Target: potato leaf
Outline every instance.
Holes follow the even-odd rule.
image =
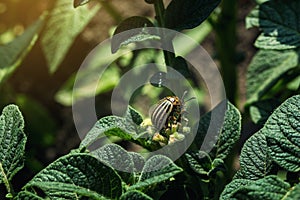
[[[166,9],[165,16],[165,27],[179,31],[181,31],[185,29],[191,29],[196,27],[202,23],[211,13],[218,5],[221,1],[219,0],[188,0],[190,1],[182,0],[172,0]]]
[[[111,43],[111,49],[112,53],[115,53],[121,46],[126,45],[132,42],[136,42],[143,41],[149,39],[151,39],[156,36],[150,34],[144,33],[139,29],[138,28],[150,27],[154,26],[152,22],[148,19],[144,17],[138,16],[134,16],[126,19],[119,24],[114,32]],[[117,35],[125,31],[129,31],[125,34]]]
[[[289,196],[288,195],[290,189],[290,185],[282,180],[276,176],[272,175],[273,176],[268,176],[262,179],[260,179],[245,186],[241,187],[236,191],[234,193],[232,196],[237,199],[249,200],[258,199],[256,200],[277,199],[286,199],[284,198]]]
[[[255,56],[251,62],[247,74],[247,81],[246,85],[247,89],[247,103],[249,104],[254,102],[258,100],[270,90],[284,74],[293,69],[297,68],[299,59],[299,50],[288,50],[284,51],[270,50],[260,50]]]
[[[9,184],[15,174],[23,167],[24,163],[24,158],[25,146],[27,138],[24,132],[23,133],[24,127],[24,121],[22,115],[17,106],[13,105],[9,105],[4,108],[1,116],[0,117],[0,176],[0,183]]]
[[[292,97],[287,100],[277,108],[269,118],[261,132],[266,136],[266,138],[268,147],[270,151],[270,158],[274,161],[280,166],[289,171],[294,172],[299,172],[300,170],[300,114],[300,94]]]
[[[72,1],[68,0],[57,0],[54,8],[50,14],[50,17],[46,25],[43,37],[42,38],[42,49],[45,55],[49,70],[52,73],[54,73],[63,60],[68,51],[76,37],[77,37],[99,9],[99,6],[96,6],[90,10],[85,6],[80,7],[76,9],[73,8]]]
[[[44,22],[43,17],[40,18],[40,19],[35,22],[29,27],[25,30],[23,34],[19,36],[9,43],[4,45],[0,45],[0,85],[6,80],[21,63],[24,58],[31,49],[35,43],[38,37],[39,32],[42,27]]]
[[[120,200],[152,200],[152,198],[145,194],[140,191],[136,190],[131,190],[125,193],[121,196]]]
[[[40,172],[30,181],[24,186],[24,190],[34,194],[35,189],[38,188],[48,197],[52,199],[78,199],[78,197],[89,197],[90,199],[94,199],[117,198],[121,196],[122,190],[121,179],[112,168],[104,164],[97,159],[88,154],[74,153],[62,157],[52,163]]]
[[[140,177],[138,182],[130,187],[130,189],[144,188],[160,182],[165,181],[171,178],[175,175],[183,171],[182,168],[181,168],[174,164],[172,160],[165,156],[161,155],[155,155],[146,161],[146,162],[144,166]]]
[[[262,32],[259,36],[255,42],[255,46],[259,48],[266,49],[291,49],[296,48],[300,46],[300,25],[299,27],[300,12],[299,14],[300,1],[296,0],[278,0],[274,1],[269,1],[265,3],[260,4],[254,9],[251,12],[246,19],[246,27],[249,28],[255,26],[261,28]]]
[[[266,137],[261,133],[257,132],[247,140],[242,149],[240,157],[240,169],[234,178],[255,180],[265,177],[270,172],[272,161],[268,152],[267,145]]]

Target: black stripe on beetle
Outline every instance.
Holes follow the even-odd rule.
[[[151,120],[153,125],[156,129],[160,131],[164,129],[171,128],[171,126],[178,123],[181,119],[182,103],[178,96],[168,96],[158,102],[157,104],[154,108],[151,115]]]

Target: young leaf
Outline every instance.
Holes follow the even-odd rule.
[[[300,1],[290,0],[280,0],[276,1],[269,1],[258,6],[250,13],[246,19],[246,27],[249,28],[255,26],[259,27],[262,31],[261,35],[257,39],[255,43],[255,47],[266,49],[289,49],[296,48],[300,46],[300,28],[298,23],[300,18],[299,10],[298,9],[300,6]]]
[[[289,171],[296,172],[300,171],[300,134],[300,98],[300,94],[292,97],[287,100],[280,106],[275,110],[266,123],[263,129],[262,128],[262,133],[265,134],[267,140],[267,144],[269,148],[271,158],[280,166]]]
[[[119,137],[125,140],[129,141],[133,141],[138,142],[135,140],[139,138],[137,134],[139,126],[138,125],[142,122],[142,118],[140,114],[134,109],[130,106],[128,106],[127,110],[124,117],[112,116],[108,116],[100,119],[94,126],[87,134],[83,140],[80,145],[80,147],[87,147],[100,138],[106,135],[118,136]]]
[[[99,6],[95,6],[91,11],[85,6],[75,9],[72,4],[72,0],[57,0],[55,6],[50,15],[50,18],[46,25],[46,26],[42,40],[42,48],[46,58],[50,72],[54,73],[63,60],[73,42],[78,35],[84,28],[96,13],[99,9]]]
[[[80,148],[85,147],[87,147],[100,138],[104,136],[106,135],[104,134],[117,136],[119,137],[126,140],[131,140],[138,135],[135,134],[137,133],[132,130],[133,127],[130,127],[130,124],[125,123],[125,119],[121,117],[113,116],[106,116],[108,117],[101,118],[87,134],[80,144]]]
[[[131,190],[123,194],[120,198],[120,200],[152,200],[152,198],[145,194],[137,190]]]
[[[152,156],[149,160],[147,160],[143,168],[143,170],[138,182],[130,187],[130,189],[142,188],[158,183],[165,181],[169,179],[175,175],[183,171],[181,168],[174,164],[172,160],[165,156],[161,155],[154,155],[156,156]]]
[[[24,186],[24,189],[33,193],[35,188],[39,188],[50,198],[67,198],[77,199],[78,196],[90,197],[94,197],[97,193],[102,196],[109,198],[119,198],[122,193],[122,188],[121,179],[113,169],[105,165],[97,159],[87,154],[74,153],[62,157],[55,161],[36,175],[33,179]],[[102,199],[100,198],[91,198],[94,199]]]
[[[274,86],[277,81],[287,72],[297,67],[299,58],[299,50],[275,51],[277,50],[260,50],[255,56],[251,62],[247,74],[247,103],[249,104],[260,99],[272,86]]]
[[[268,118],[271,114],[275,108],[276,108],[280,105],[280,101],[279,101],[276,99],[266,99],[254,103],[251,105],[249,110],[252,121],[256,124],[264,125]]]
[[[225,188],[221,194],[220,196],[220,200],[229,200],[227,199],[233,200],[237,200],[237,199],[232,197],[232,196],[240,187],[245,186],[254,182],[254,181],[246,179],[235,179],[229,183]]]
[[[25,149],[26,137],[23,131],[24,127],[24,121],[22,115],[17,106],[13,105],[9,105],[4,108],[0,117],[0,176],[0,183],[9,184],[15,174],[22,168],[24,163],[23,159]]]
[[[26,29],[24,33],[9,43],[4,45],[0,45],[0,85],[5,81],[21,63],[24,58],[33,46],[38,38],[38,34],[44,22],[42,17],[34,23],[28,28]]]
[[[134,16],[129,18],[128,18],[123,21],[119,24],[114,32],[112,39],[111,49],[112,53],[115,53],[119,48],[132,38],[138,36],[136,35],[140,35],[141,37],[142,34],[139,29],[136,28],[152,27],[154,26],[152,22],[148,19],[144,17],[138,16]],[[117,36],[116,35],[125,31],[129,31],[128,34],[121,35]],[[149,39],[151,38],[149,34]]]
[[[202,23],[211,13],[218,5],[221,1],[219,0],[188,0],[190,1],[182,0],[172,0],[168,6],[165,12],[165,27],[179,31],[186,29],[191,29],[196,27]]]
[[[127,113],[126,111],[125,118],[128,123],[130,123],[134,122],[134,124],[139,125],[143,122],[143,119],[140,113],[136,110],[130,106],[128,106]]]
[[[265,177],[270,171],[271,167],[271,163],[272,161],[269,154],[268,155],[267,142],[265,137],[262,133],[258,132],[257,132],[247,140],[242,149],[240,157],[240,168],[239,172],[235,175],[235,178],[241,179],[245,179],[256,180]]]
[[[276,176],[272,175],[273,176],[268,176],[262,179],[260,179],[247,185],[243,187],[240,187],[237,191],[236,190],[232,196],[237,199],[250,200],[256,199],[256,200],[277,199],[284,199],[288,194],[290,187],[288,183],[286,183],[280,179]]]

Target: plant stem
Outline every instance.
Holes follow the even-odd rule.
[[[8,194],[12,194],[10,195],[14,196],[14,191],[5,173],[1,162],[0,163],[0,171],[2,178],[3,181],[6,188],[8,192]]]
[[[236,54],[236,22],[237,4],[237,0],[223,0],[221,6],[221,12],[219,16],[219,19],[215,25],[217,51],[221,66],[221,68],[227,97],[231,103],[236,105],[237,101],[237,85]]]
[[[172,42],[172,41],[165,37],[166,35],[163,31],[162,36],[162,46],[163,46],[165,50],[166,48],[170,50],[170,51],[163,50],[165,61],[165,62],[167,66],[171,66],[172,62],[173,59],[175,58],[174,49]],[[165,11],[164,4],[162,0],[157,0],[154,2],[155,14],[156,12],[156,17],[158,24],[158,26],[163,28],[165,27],[164,18]]]
[[[165,10],[164,5],[162,0],[155,0],[154,4],[155,14],[156,12],[156,17],[158,24],[159,27],[165,27],[164,18],[164,14]]]

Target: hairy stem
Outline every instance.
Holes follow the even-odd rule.
[[[167,66],[171,66],[172,62],[172,61],[175,57],[173,43],[172,45],[172,40],[170,40],[167,38],[165,38],[166,34],[162,33],[163,38],[162,39],[162,43],[163,47],[168,48],[170,51],[163,50],[165,61],[165,62]],[[162,0],[156,0],[154,4],[155,11],[158,24],[159,27],[165,27],[165,23],[164,18],[165,11],[164,4]],[[172,51],[174,52],[171,52]]]

